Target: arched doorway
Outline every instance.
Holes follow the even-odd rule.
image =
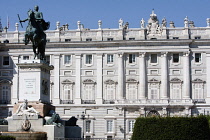
[[[154,110],[151,110],[147,115],[147,117],[160,117],[160,113],[159,115],[158,111]]]

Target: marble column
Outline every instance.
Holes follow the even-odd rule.
[[[161,99],[166,99],[168,98],[167,93],[168,95],[168,65],[167,52],[163,52],[161,55]]]
[[[183,54],[183,99],[190,99],[190,65],[189,56],[190,52],[186,52],[184,53]]]
[[[103,70],[102,68],[103,64],[102,66],[103,62],[103,54],[97,54],[97,87],[96,100],[96,104],[102,104],[103,90],[103,85],[102,87],[103,83]]]
[[[54,55],[54,93],[53,100],[53,104],[60,104],[60,55]]]
[[[18,82],[19,81],[18,78],[19,73],[18,66],[15,64],[19,63],[19,56],[12,56],[13,66],[13,81],[12,81],[13,83],[11,93],[11,104],[18,103],[18,97],[19,95]]]
[[[145,56],[146,53],[144,51],[143,53],[139,53],[139,99],[145,99],[146,89],[146,75],[147,77],[146,73],[146,69]]]
[[[123,61],[124,63],[123,58],[123,54],[121,53],[119,54],[118,55],[118,95],[117,99],[123,99],[124,93],[123,91],[124,87],[124,77],[123,79],[124,75],[124,66]]]
[[[76,62],[76,71],[75,74],[76,72],[75,83],[75,101],[74,99],[75,104],[81,104],[81,54],[75,54],[76,60],[75,64]]]
[[[206,103],[210,104],[210,52],[207,52],[206,57],[206,84],[207,92],[206,99]]]

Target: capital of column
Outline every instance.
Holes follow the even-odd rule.
[[[183,56],[188,57],[190,53],[190,51],[185,51],[187,52],[183,52]]]
[[[146,54],[146,52],[139,52],[139,56],[140,58],[144,58]]]
[[[169,52],[161,52],[161,56],[164,57],[166,57],[168,53]]]
[[[122,53],[118,53],[118,57],[123,57],[123,53],[124,55],[123,51]]]

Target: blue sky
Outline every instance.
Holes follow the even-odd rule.
[[[121,17],[125,22],[129,22],[131,28],[140,28],[140,21],[143,17],[147,21],[152,10],[154,8],[160,22],[164,16],[169,24],[170,21],[174,21],[176,27],[183,27],[184,25],[183,21],[186,16],[195,23],[195,26],[200,27],[206,27],[206,18],[210,18],[210,0],[1,0],[0,14],[3,27],[5,27],[7,23],[7,16],[9,16],[10,26],[9,32],[15,30],[15,23],[19,21],[17,15],[18,13],[23,20],[27,17],[27,12],[29,9],[33,9],[35,5],[38,5],[41,12],[43,12],[44,18],[46,21],[50,21],[51,25],[50,29],[53,30],[56,28],[56,22],[59,21],[61,25],[68,23],[69,25],[69,29],[77,29],[77,22],[79,19],[86,28],[94,29],[99,28],[97,24],[98,20],[102,20],[102,28],[118,28],[118,21]],[[24,28],[19,30],[24,30],[28,23],[23,23]]]

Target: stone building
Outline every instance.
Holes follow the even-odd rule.
[[[102,28],[102,21],[98,20],[98,29],[87,29],[79,20],[77,23],[79,29],[71,30],[68,29],[68,24],[61,26],[59,22],[56,23],[56,29],[46,31],[47,36],[46,57],[46,61],[55,68],[51,72],[51,78],[49,90],[52,104],[56,107],[56,112],[64,119],[68,119],[73,116],[78,117],[78,125],[83,128],[85,137],[98,138],[130,138],[132,134],[132,129],[136,118],[140,116],[144,117],[156,115],[161,116],[195,116],[201,114],[209,115],[210,108],[210,19],[207,19],[207,27],[195,27],[194,22],[190,21],[186,17],[183,22],[183,27],[175,27],[174,22],[171,21],[168,26],[165,18],[159,23],[157,16],[153,11],[147,23],[143,18],[140,22],[140,28],[130,28],[129,23],[125,23],[121,18],[119,21],[119,28],[115,29],[106,29]],[[0,87],[0,114],[3,119],[11,114],[13,105],[18,102],[19,96],[19,71],[16,63],[24,63],[29,60],[33,60],[33,53],[31,45],[24,45],[23,41],[24,35],[24,31],[19,31],[16,23],[16,31],[5,31],[1,32],[0,57]],[[79,118],[83,110],[86,115],[84,122]]]

